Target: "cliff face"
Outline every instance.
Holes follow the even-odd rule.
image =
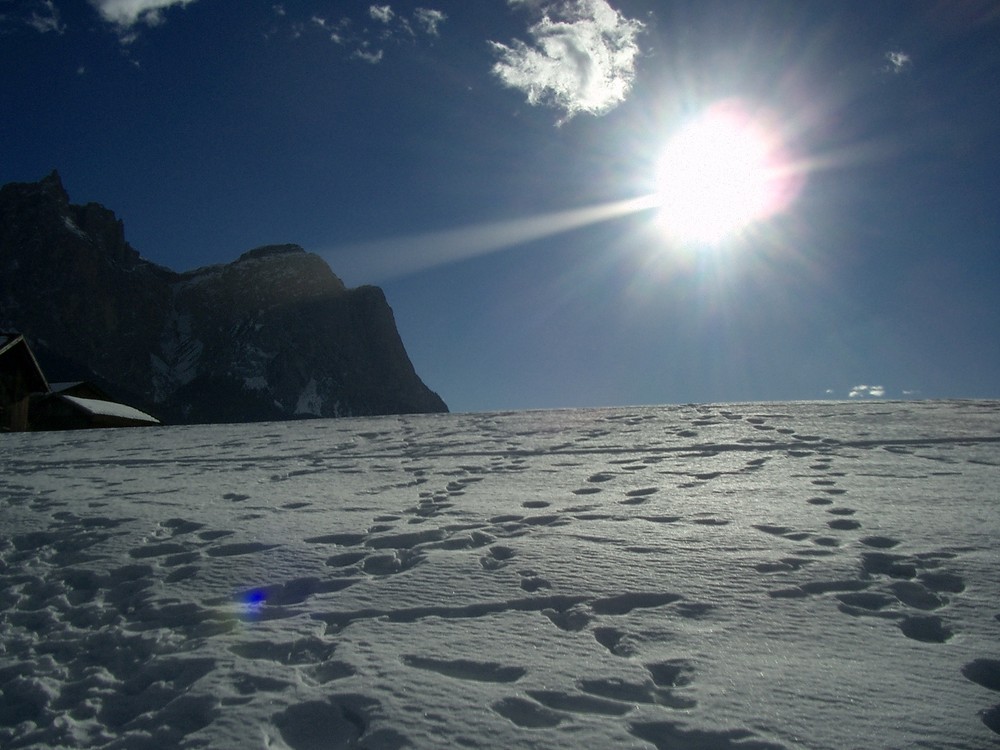
[[[9,184],[0,189],[0,329],[24,332],[52,379],[91,379],[171,422],[231,421],[448,411],[443,401],[423,384],[414,371],[397,332],[393,315],[380,289],[371,286],[348,290],[321,258],[293,245],[267,246],[246,253],[232,263],[178,273],[146,261],[125,241],[123,225],[111,211],[97,204],[72,205],[56,172],[37,183]]]

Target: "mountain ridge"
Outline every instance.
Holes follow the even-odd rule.
[[[445,412],[448,406],[417,377],[396,328],[394,317],[382,290],[371,285],[348,289],[322,258],[294,244],[264,245],[247,251],[231,262],[178,272],[148,261],[126,242],[123,222],[101,204],[73,205],[56,170],[37,183],[10,183],[0,188],[0,328],[23,332],[53,379],[88,379],[170,422],[254,421],[295,418]]]

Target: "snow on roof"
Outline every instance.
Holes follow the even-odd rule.
[[[120,403],[64,395],[60,397],[76,405],[90,414],[116,417],[120,418],[144,421],[159,424],[158,420],[142,411]]]

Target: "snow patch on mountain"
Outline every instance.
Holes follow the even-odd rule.
[[[150,354],[153,369],[154,399],[158,403],[164,400],[178,388],[191,382],[198,375],[198,367],[204,348],[204,343],[192,336],[192,315],[184,313],[180,313],[175,309],[169,314],[160,342],[160,355]]]
[[[311,377],[299,396],[294,412],[295,415],[305,415],[322,416],[323,399],[317,391],[317,380]]]
[[[71,217],[67,216],[63,216],[63,221],[66,228],[76,235],[82,238],[86,239],[87,235],[78,227]]]

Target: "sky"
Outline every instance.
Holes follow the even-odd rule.
[[[324,257],[346,284],[383,287],[416,371],[455,411],[757,400],[947,398],[1000,398],[1000,7],[995,2],[694,0],[422,0],[418,2],[178,0],[0,0],[0,183],[35,181],[57,168],[73,203],[100,202],[124,220],[127,240],[143,257],[178,271],[227,262],[258,245],[293,242]]]

